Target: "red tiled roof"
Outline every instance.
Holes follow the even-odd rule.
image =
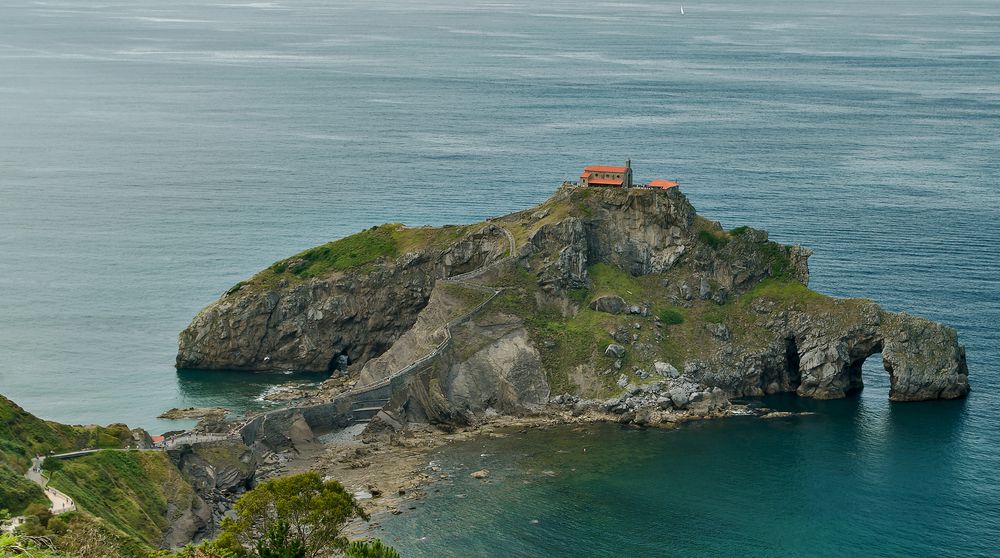
[[[680,186],[678,182],[662,179],[657,179],[648,183],[648,187],[653,187],[667,189],[676,187]]]
[[[163,442],[165,438],[161,435],[151,435],[151,440],[155,443]]]
[[[590,176],[590,172],[586,171],[585,171],[581,174],[580,179],[587,178]]]
[[[617,173],[623,173],[627,171],[626,167],[597,165],[594,165],[585,167],[584,171],[594,172]]]
[[[588,180],[588,185],[596,185],[619,186],[623,186],[623,180],[619,179],[604,179],[594,178]]]

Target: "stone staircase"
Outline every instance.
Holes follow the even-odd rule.
[[[350,412],[352,424],[368,423],[389,402],[389,398],[380,398],[376,399],[357,400],[352,404]]]

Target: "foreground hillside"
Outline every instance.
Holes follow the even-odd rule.
[[[214,527],[211,512],[197,488],[205,488],[206,494],[222,482],[205,487],[198,484],[208,471],[229,476],[224,459],[227,449],[225,444],[196,447],[187,446],[171,453],[152,450],[149,436],[140,429],[132,430],[121,424],[107,426],[72,426],[39,419],[0,395],[0,509],[11,515],[27,514],[29,521],[26,527],[28,533],[44,535],[57,542],[61,548],[74,549],[89,537],[105,556],[147,556],[155,549],[182,546],[200,534],[210,533]],[[50,504],[41,487],[24,476],[33,457],[94,448],[108,449],[68,459],[47,458],[43,465],[50,486],[73,498],[77,511],[53,517],[48,511]],[[243,477],[236,476],[228,482],[242,481]]]
[[[140,430],[132,431],[125,425],[117,424],[106,427],[66,425],[39,419],[0,394],[0,509],[6,509],[12,513],[19,513],[31,503],[46,504],[47,500],[38,486],[22,476],[29,466],[32,458],[40,454],[66,452],[86,448],[116,448],[140,444],[146,434]]]
[[[808,289],[808,249],[769,242],[766,232],[746,227],[730,230],[700,216],[678,190],[562,188],[538,207],[473,225],[433,229],[386,225],[284,259],[236,286],[199,314],[181,335],[177,367],[255,370],[331,370],[347,360],[360,386],[394,382],[381,416],[397,427],[408,422],[466,422],[484,414],[533,412],[550,403],[621,415],[623,420],[645,423],[673,420],[677,414],[710,414],[726,407],[730,398],[784,392],[824,399],[844,397],[862,387],[861,366],[868,356],[880,352],[891,380],[890,399],[904,401],[963,397],[969,390],[964,351],[953,329],[910,315],[887,312],[871,301],[834,299]],[[319,399],[337,396],[333,389]]]

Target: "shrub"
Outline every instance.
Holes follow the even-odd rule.
[[[713,249],[718,249],[726,245],[729,239],[723,233],[706,230],[701,230],[698,234],[698,239],[709,246]]]
[[[368,520],[368,515],[338,481],[324,481],[316,471],[268,480],[241,496],[235,505],[236,517],[223,519],[221,540],[227,540],[235,552],[256,546],[259,557],[262,549],[266,549],[270,556],[299,556],[312,557],[328,556],[334,551],[344,549],[348,544],[340,530],[345,522],[355,516]],[[260,541],[259,536],[267,533],[267,540]]]
[[[571,300],[577,304],[581,305],[585,303],[589,297],[589,290],[585,288],[579,288],[577,289],[572,289],[568,291],[568,295]]]
[[[749,226],[740,226],[734,228],[729,231],[730,235],[735,236],[740,236],[749,230]]]
[[[378,539],[370,541],[355,541],[349,544],[345,553],[345,558],[400,558],[400,554],[394,549],[384,544]]]
[[[660,312],[658,316],[660,321],[668,325],[677,325],[684,322],[684,314],[678,310],[670,308],[671,309],[665,309]]]

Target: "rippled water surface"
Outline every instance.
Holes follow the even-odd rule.
[[[0,8],[0,391],[44,417],[69,422],[126,422],[160,431],[173,426],[153,417],[174,405],[252,406],[276,382],[316,379],[173,372],[176,333],[203,307],[235,282],[286,255],[377,223],[438,224],[468,222],[534,205],[587,163],[633,161],[638,179],[676,178],[701,212],[731,227],[746,224],[769,228],[774,239],[813,247],[813,287],[830,295],[871,297],[889,308],[921,314],[956,326],[968,350],[974,393],[966,403],[890,406],[877,362],[867,368],[868,389],[860,399],[821,407],[817,418],[774,422],[732,421],[672,433],[594,430],[606,460],[580,460],[577,475],[563,474],[517,488],[501,481],[482,489],[484,502],[495,502],[498,517],[454,536],[450,552],[498,555],[614,555],[738,555],[870,554],[898,555],[988,554],[1000,534],[1000,421],[997,413],[1000,234],[1000,7],[993,1],[690,2],[683,17],[674,2],[542,2],[277,0],[272,2],[168,0],[6,0]],[[387,526],[410,555],[444,554],[430,528],[489,511],[471,497],[457,505],[428,501],[426,514],[406,514]],[[512,470],[534,463],[513,445],[503,452]],[[524,446],[545,445],[545,434],[531,435]]]

